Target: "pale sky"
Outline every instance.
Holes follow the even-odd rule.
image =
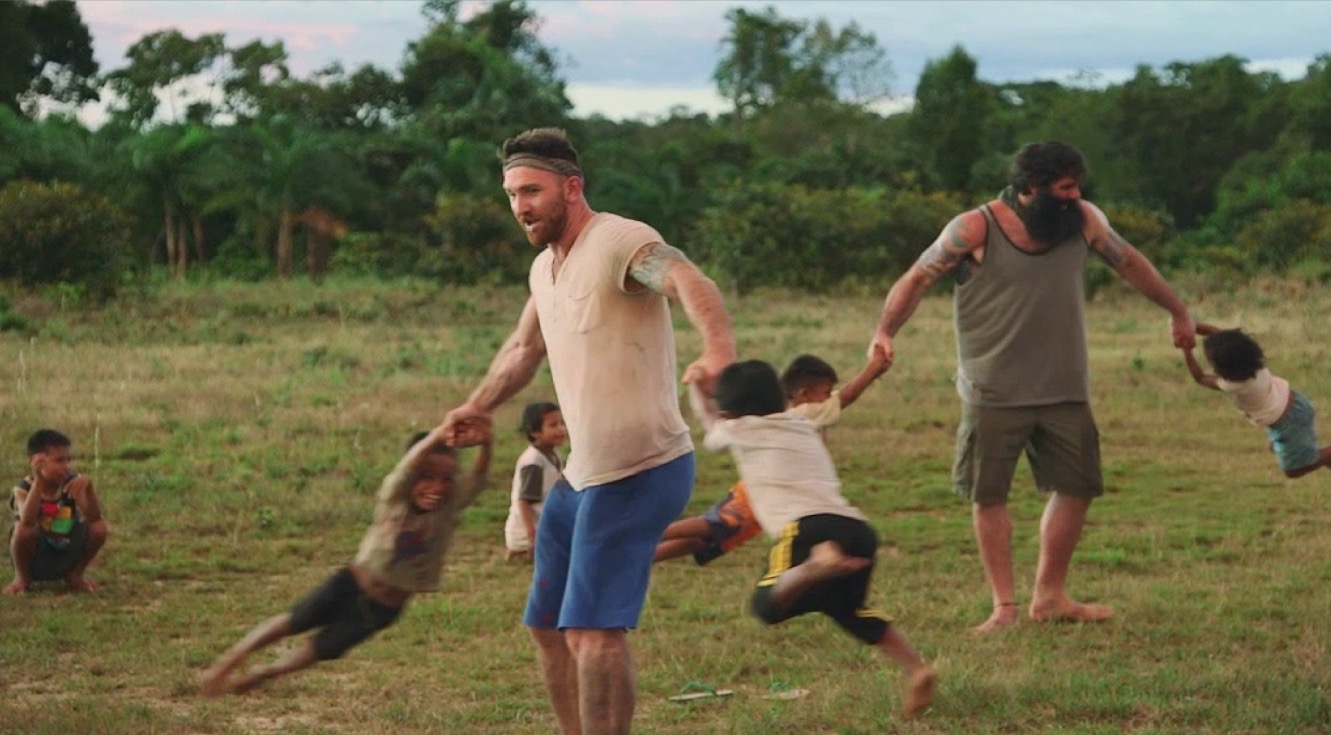
[[[1300,78],[1314,57],[1331,52],[1331,0],[776,0],[531,0],[529,4],[544,21],[538,37],[558,54],[576,115],[602,114],[616,119],[657,116],[680,104],[710,114],[726,109],[711,79],[727,29],[726,10],[739,6],[755,12],[771,4],[782,18],[809,20],[825,18],[837,29],[853,20],[876,36],[895,72],[893,94],[909,98],[926,62],[944,56],[958,43],[977,59],[980,78],[990,81],[1067,80],[1080,70],[1094,71],[1109,83],[1127,79],[1139,63],[1157,67],[1175,61],[1198,61],[1230,53],[1247,59],[1253,68],[1277,70],[1287,78]],[[294,73],[300,76],[336,60],[350,70],[366,62],[396,72],[408,43],[421,37],[427,28],[419,0],[78,0],[79,9],[94,38],[95,54],[104,72],[123,66],[125,49],[145,33],[173,27],[190,36],[222,31],[231,45],[255,39],[285,41]]]

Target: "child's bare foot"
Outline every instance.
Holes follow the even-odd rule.
[[[903,699],[902,718],[907,719],[913,719],[917,717],[932,705],[936,680],[936,671],[931,667],[926,665],[912,672],[909,678]]]
[[[231,694],[242,694],[251,690],[264,680],[264,678],[255,674],[250,674],[240,678],[232,683],[228,690]]]
[[[230,668],[215,666],[204,671],[200,676],[199,692],[201,696],[208,698],[216,697],[226,692]]]
[[[75,576],[66,578],[66,584],[68,589],[72,592],[79,593],[84,592],[93,593],[97,593],[97,585],[91,581],[86,579],[81,576]]]
[[[5,595],[12,596],[16,596],[24,594],[30,589],[30,582],[25,578],[21,577],[17,577],[8,584],[0,591]]]
[[[870,564],[872,560],[866,558],[847,556],[835,541],[824,541],[813,546],[805,563],[809,567],[811,580],[820,581],[845,576],[861,569]]]
[[[971,632],[977,634],[986,634],[998,632],[1014,625],[1018,622],[1018,608],[1017,603],[1000,603],[994,607],[989,618],[983,623],[973,628]]]
[[[1071,622],[1088,623],[1109,621],[1113,616],[1113,610],[1109,606],[1089,603],[1078,603],[1066,598],[1060,600],[1046,601],[1033,601],[1029,609],[1029,616],[1031,620],[1039,622]]]

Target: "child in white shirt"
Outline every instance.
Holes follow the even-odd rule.
[[[936,674],[882,613],[865,606],[878,543],[877,535],[862,513],[845,499],[830,454],[811,420],[787,411],[785,397],[774,369],[764,361],[752,360],[730,364],[717,378],[713,408],[697,383],[690,383],[691,403],[707,430],[703,445],[712,451],[730,449],[748,491],[750,505],[762,530],[775,540],[765,572],[758,580],[752,598],[752,612],[769,626],[809,612],[823,612],[848,633],[877,648],[900,667],[907,678],[902,713],[909,720],[931,705]]]
[[[1252,423],[1265,428],[1279,465],[1287,477],[1297,478],[1323,467],[1331,467],[1331,445],[1319,447],[1314,421],[1316,411],[1306,397],[1290,387],[1288,381],[1272,374],[1266,367],[1262,348],[1253,338],[1238,329],[1221,330],[1209,324],[1197,323],[1197,334],[1205,336],[1203,351],[1208,362],[1215,372],[1211,375],[1202,370],[1190,349],[1183,350],[1185,361],[1194,380],[1200,385],[1227,393]]]
[[[530,444],[517,460],[512,481],[509,512],[505,525],[506,560],[522,555],[529,562],[533,557],[536,526],[545,498],[562,473],[562,461],[556,449],[568,439],[560,408],[552,402],[532,402],[525,407],[519,428]]]

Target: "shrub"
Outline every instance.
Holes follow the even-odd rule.
[[[15,180],[0,190],[0,277],[11,278],[25,286],[59,284],[68,286],[73,293],[100,303],[114,296],[123,279],[130,279],[130,228],[125,213],[107,198],[73,184],[58,182],[48,184]]]

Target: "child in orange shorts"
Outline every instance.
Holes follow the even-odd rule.
[[[700,515],[678,520],[669,525],[657,547],[654,562],[690,555],[700,567],[731,551],[761,533],[750,506],[743,481],[733,484],[726,496]],[[874,356],[851,382],[834,393],[838,378],[835,368],[820,358],[807,354],[795,358],[780,376],[790,412],[808,419],[821,432],[839,419],[841,410],[856,401],[867,387],[890,368],[890,363],[876,350]]]

